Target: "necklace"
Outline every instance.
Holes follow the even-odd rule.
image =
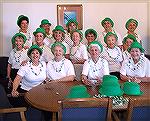
[[[29,66],[33,74],[34,73],[37,77],[42,71],[43,64],[40,62],[39,61],[40,67],[39,68],[39,72],[36,72],[34,71],[32,66],[32,62],[30,62]],[[35,70],[37,71],[37,69]]]
[[[13,50],[14,52],[14,61],[15,59],[16,63],[20,63],[21,56],[23,51],[23,48],[20,52],[15,49]]]
[[[52,59],[53,60],[52,65],[55,71],[59,73],[59,71],[60,73],[64,64],[65,58],[63,58],[59,68],[55,66],[57,65],[54,65],[55,61],[56,60]]]

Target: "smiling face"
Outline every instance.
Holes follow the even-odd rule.
[[[59,46],[55,46],[53,50],[53,52],[55,60],[60,61],[64,56],[64,51],[61,46],[57,45]]]
[[[109,21],[105,21],[103,24],[103,26],[105,30],[106,31],[110,31],[112,28],[112,26],[110,22]]]
[[[72,36],[72,40],[75,46],[79,45],[81,38],[80,34],[77,32],[73,32]]]
[[[21,36],[17,36],[15,39],[15,45],[17,49],[17,50],[21,50],[23,48],[24,42],[23,38]]]
[[[137,27],[136,23],[134,22],[130,22],[128,25],[128,31],[133,32],[134,32]]]
[[[28,28],[28,22],[26,20],[22,20],[20,26],[21,29],[23,30],[27,30]]]
[[[117,41],[114,35],[109,35],[107,38],[107,46],[112,49],[116,46],[116,43]]]
[[[61,42],[63,37],[63,32],[58,30],[56,31],[54,31],[53,34],[54,38],[57,42]]]
[[[49,24],[43,24],[42,27],[42,29],[43,27],[47,35],[48,34],[49,34],[51,27]]]
[[[38,46],[39,44],[39,46],[43,44],[44,36],[42,33],[37,33],[35,36],[35,40],[37,44]]]
[[[130,48],[130,46],[133,42],[133,40],[129,38],[127,38],[126,43],[125,43],[128,49],[129,46]]]
[[[94,60],[98,58],[100,54],[100,51],[98,47],[96,46],[92,46],[89,48],[89,52],[90,54],[92,59],[94,59]]]
[[[33,49],[30,55],[30,57],[33,63],[34,62],[38,62],[40,58],[40,54],[38,50],[37,49]]]
[[[141,55],[141,52],[139,48],[132,48],[130,52],[131,56],[133,59],[133,60],[138,61]]]
[[[68,26],[69,32],[71,32],[76,29],[77,29],[77,27],[75,23],[70,23]]]
[[[88,42],[89,43],[95,40],[95,37],[93,33],[88,33],[86,36],[86,38]]]

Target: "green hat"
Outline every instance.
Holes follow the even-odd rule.
[[[101,21],[101,25],[104,27],[103,25],[105,21],[109,21],[111,23],[112,27],[114,26],[114,22],[109,18],[108,17],[106,18],[105,19]]]
[[[33,32],[34,37],[37,33],[42,33],[45,37],[46,35],[45,30],[42,28],[37,28],[36,31]]]
[[[123,85],[123,89],[125,94],[130,95],[142,95],[143,93],[144,92],[140,91],[140,85],[138,83],[134,82],[125,82]]]
[[[21,15],[18,17],[17,24],[20,28],[21,21],[22,22],[24,20],[26,20],[28,24],[29,22],[29,18],[27,16]]]
[[[23,38],[24,42],[25,43],[27,39],[25,35],[21,33],[17,33],[12,37],[11,42],[12,40],[12,44],[15,44],[15,39],[17,36],[21,36]]]
[[[51,27],[51,23],[46,19],[43,19],[41,22],[40,28],[41,27],[43,26],[41,25],[49,24]]]
[[[74,32],[78,32],[80,34],[81,40],[79,41],[82,41],[83,37],[83,33],[79,30],[78,29],[74,29],[71,33],[71,38],[72,40],[72,36]]]
[[[126,22],[125,28],[126,27],[127,30],[128,28],[129,23],[134,22],[136,24],[136,28],[138,25],[138,21],[132,18],[130,19]]]
[[[66,22],[66,26],[69,26],[70,23],[75,23],[76,25],[77,26],[78,26],[78,22],[74,19],[69,19],[67,23]]]
[[[116,36],[115,37],[117,41],[118,39],[117,35],[111,32],[109,32],[105,35],[104,40],[104,41],[107,45],[107,38],[108,36],[112,35]]]
[[[87,29],[85,32],[85,36],[86,38],[87,34],[91,33],[95,36],[95,40],[97,37],[97,32],[93,29]]]
[[[115,83],[119,83],[118,80],[118,78],[116,76],[112,75],[104,75],[102,79],[102,85],[109,83],[112,83],[110,82]]]
[[[129,34],[123,39],[122,43],[125,44],[128,38],[133,40],[133,42],[136,42],[137,41],[135,37],[131,34]]]
[[[57,46],[61,46],[64,51],[64,55],[66,52],[66,47],[61,43],[63,42],[56,42],[51,46],[51,50],[54,54],[54,52],[53,52],[55,47]]]
[[[98,46],[99,49],[102,53],[103,49],[103,46],[97,41],[93,41],[89,44],[88,49],[89,51],[90,47],[96,45],[94,46]]]
[[[59,25],[54,28],[56,29],[53,29],[53,32],[57,31],[61,31],[61,32],[65,33],[64,28],[61,26]]]
[[[35,44],[36,45],[32,45],[28,50],[27,55],[30,56],[31,52],[35,49],[39,51],[40,55],[42,55],[42,50],[39,46]]]
[[[79,85],[71,87],[69,94],[65,97],[67,98],[89,98],[90,96],[87,91],[87,90],[86,86],[82,85]]]
[[[142,46],[139,42],[133,42],[128,49],[128,52],[130,52],[132,48],[139,48],[142,54],[143,52],[144,54],[144,50],[145,51]]]

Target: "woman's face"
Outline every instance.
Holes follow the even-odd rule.
[[[97,59],[99,56],[100,55],[100,51],[97,46],[92,46],[89,48],[89,52],[90,54],[92,59]]]
[[[112,27],[111,23],[109,21],[105,21],[103,24],[104,29],[106,30],[110,30]]]
[[[137,23],[131,22],[128,24],[128,31],[133,32],[134,32],[137,27],[136,24]]]
[[[52,27],[48,24],[45,24],[41,26],[43,27],[41,28],[44,28],[45,31],[48,35],[50,31],[50,27]]]
[[[21,29],[23,30],[27,30],[28,28],[28,22],[26,20],[22,20],[20,26]]]
[[[35,36],[35,40],[38,45],[42,43],[43,43],[44,37],[45,36],[41,33],[37,33]]]
[[[72,40],[74,44],[74,45],[78,45],[80,42],[81,38],[79,33],[78,32],[74,32],[72,35]]]
[[[127,38],[126,43],[125,43],[127,47],[131,47],[130,46],[133,42],[133,40],[129,38]]]
[[[17,36],[15,39],[15,45],[17,49],[22,49],[23,48],[24,42],[23,38],[21,36]]]
[[[34,61],[39,61],[40,57],[40,54],[38,50],[36,49],[32,50],[32,51],[30,55],[31,60]]]
[[[88,42],[89,43],[95,40],[95,37],[93,33],[88,33],[86,37],[86,38]]]
[[[68,26],[68,28],[70,32],[74,30],[75,29],[77,29],[77,27],[75,23],[70,23]]]
[[[139,60],[141,53],[140,49],[138,48],[132,48],[130,52],[131,56],[133,59],[134,60]]]
[[[64,51],[61,46],[55,46],[53,51],[55,59],[57,60],[61,60],[62,59],[64,55]]]
[[[107,45],[108,47],[113,49],[116,45],[116,39],[114,35],[110,35],[109,37],[108,35],[106,42],[107,40]]]
[[[55,40],[59,42],[63,41],[62,40],[63,34],[63,32],[62,32],[58,30],[59,31],[54,31],[54,34],[53,32]]]

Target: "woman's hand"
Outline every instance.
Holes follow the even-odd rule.
[[[19,96],[19,92],[15,90],[14,91],[13,89],[11,93],[13,97],[18,97]]]

